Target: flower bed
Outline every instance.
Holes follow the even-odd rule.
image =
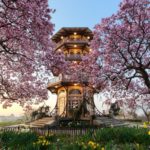
[[[40,136],[35,133],[31,132],[23,133],[9,131],[3,132],[0,133],[0,149],[19,150],[134,150],[148,150],[148,149],[150,145],[150,132],[148,128],[133,128],[122,127],[118,128],[106,128],[100,129],[94,132],[89,132],[83,136],[72,137],[68,135],[62,134],[58,134],[56,135],[51,133],[47,134],[44,136]]]

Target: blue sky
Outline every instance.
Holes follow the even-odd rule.
[[[118,6],[121,1],[122,0],[49,0],[49,4],[50,8],[56,9],[56,11],[52,16],[52,21],[55,25],[55,32],[59,30],[62,27],[84,27],[82,26],[88,27],[92,29],[94,26],[96,24],[100,22],[102,18],[109,17],[119,9],[119,6]]]

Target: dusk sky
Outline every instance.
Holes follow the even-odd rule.
[[[100,22],[102,18],[108,17],[112,15],[114,13],[116,13],[119,8],[119,3],[122,1],[120,0],[49,0],[49,4],[50,8],[56,9],[56,11],[52,16],[52,21],[55,25],[55,32],[57,32],[60,28],[65,27],[88,27],[91,29],[98,23]],[[13,107],[6,109],[2,109],[1,105],[0,108],[0,115],[9,115],[12,113],[19,115],[19,114],[23,113],[22,110],[22,108],[15,104]],[[50,97],[48,101],[47,100],[47,104],[54,106],[56,102],[56,97],[50,94]],[[100,99],[99,98],[95,98],[95,103],[99,103],[100,101]],[[100,108],[102,106],[98,104],[98,108]]]

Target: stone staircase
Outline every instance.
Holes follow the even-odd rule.
[[[125,121],[113,118],[108,117],[104,117],[102,116],[100,117],[96,117],[93,121],[94,125],[98,125],[106,127],[114,127],[123,126],[127,126],[130,124],[126,122]],[[51,126],[56,125],[56,120],[52,117],[44,117],[44,118],[33,121],[27,124],[31,127],[37,127],[39,128],[47,126]]]
[[[49,125],[53,125],[55,122],[54,118],[50,117],[44,117],[44,118],[33,121],[27,124],[31,125],[29,126],[32,127],[40,127],[38,128],[43,127]]]
[[[108,117],[96,117],[96,118],[93,123],[96,125],[101,125],[107,127],[112,127],[127,126],[128,124],[128,123],[122,120],[117,119]]]

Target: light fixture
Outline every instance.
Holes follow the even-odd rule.
[[[88,39],[90,39],[89,35],[87,38]]]
[[[59,52],[61,52],[61,49],[58,49]]]
[[[61,36],[61,40],[62,39],[65,37]]]
[[[74,35],[77,35],[76,31],[75,33],[74,31]]]
[[[58,88],[58,86],[55,86],[55,88]]]
[[[74,83],[74,86],[78,85],[76,84],[78,83]]]
[[[74,48],[78,47],[76,46],[78,45],[74,45]]]
[[[51,92],[54,93],[55,91],[55,89],[51,89]]]
[[[93,49],[89,49],[90,53],[92,50]]]

